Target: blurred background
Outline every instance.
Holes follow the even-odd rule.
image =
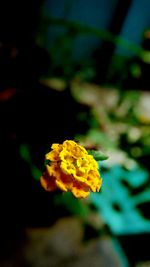
[[[149,163],[150,149],[150,21],[149,13],[150,2],[145,0],[128,0],[124,1],[114,0],[75,0],[55,0],[11,1],[0,1],[0,182],[0,240],[1,244],[0,257],[0,267],[78,267],[82,266],[121,267],[141,267],[150,266],[149,244],[150,240],[150,167]],[[72,139],[79,142],[87,148],[102,150],[109,156],[108,160],[99,162],[100,173],[103,179],[103,186],[99,193],[91,194],[86,200],[77,200],[71,194],[58,192],[48,193],[40,185],[39,178],[44,169],[44,156],[50,149],[51,144],[56,142],[60,143],[67,139]]]

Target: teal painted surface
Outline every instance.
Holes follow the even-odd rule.
[[[150,233],[150,220],[143,217],[141,210],[136,206],[145,203],[150,203],[150,188],[146,187],[146,189],[142,190],[143,185],[148,183],[149,179],[148,172],[145,170],[139,167],[129,171],[124,169],[120,166],[113,166],[106,172],[101,174],[103,178],[103,185],[101,191],[98,193],[92,193],[90,197],[91,202],[95,205],[100,215],[113,233],[119,235],[123,234],[127,234]],[[138,189],[138,193],[132,195],[132,190]]]

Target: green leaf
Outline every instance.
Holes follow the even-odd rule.
[[[45,167],[47,165],[50,165],[50,160],[46,159],[44,163]]]
[[[42,174],[41,170],[40,170],[34,165],[31,166],[31,171],[33,176],[35,180],[40,180],[40,178]]]
[[[91,150],[87,150],[88,152],[88,154],[92,155],[96,161],[102,161],[108,159],[108,156],[102,152],[100,151]]]
[[[32,159],[31,158],[29,146],[25,144],[21,144],[20,146],[19,153],[20,151],[20,156],[25,160],[28,162],[31,162]]]

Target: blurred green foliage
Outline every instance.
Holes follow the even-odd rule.
[[[145,51],[141,46],[133,43],[121,37],[113,35],[109,30],[91,27],[85,24],[83,24],[77,21],[73,21],[63,18],[57,18],[50,16],[49,17],[45,16],[44,11],[42,12],[39,27],[36,34],[36,39],[38,44],[43,47],[46,48],[49,53],[51,60],[51,65],[49,71],[49,76],[53,76],[62,77],[66,80],[72,79],[80,74],[80,77],[84,78],[84,80],[92,80],[95,76],[95,72],[92,57],[88,58],[83,58],[75,59],[74,54],[74,49],[75,43],[78,37],[82,36],[90,36],[97,37],[100,41],[104,41],[108,43],[112,43],[114,46],[126,48],[128,50],[133,53],[133,55],[140,57]],[[121,74],[121,69],[123,70],[128,58],[114,54],[111,60],[111,63],[108,72],[107,82],[111,81],[113,76],[119,73]],[[50,41],[49,34],[49,29],[54,30],[56,35],[54,39]]]
[[[19,151],[20,153],[20,157],[26,162],[27,162],[30,169],[32,175],[35,180],[39,180],[42,174],[42,170],[41,170],[35,165],[34,160],[32,157],[29,145],[27,144],[21,144],[20,147]]]
[[[130,234],[143,232],[145,231],[150,232],[150,225],[149,218],[145,219],[137,205],[144,203],[150,203],[149,180],[148,174],[149,170],[150,139],[149,135],[150,131],[150,118],[141,104],[142,95],[140,91],[136,90],[130,82],[129,75],[138,83],[138,79],[142,74],[141,62],[142,56],[145,52],[144,48],[121,38],[104,29],[94,28],[82,24],[76,21],[72,21],[62,18],[46,17],[43,12],[36,37],[38,44],[48,50],[51,60],[51,64],[48,75],[50,77],[56,76],[62,78],[66,81],[78,80],[91,82],[95,74],[95,70],[91,59],[84,59],[80,58],[78,63],[74,58],[73,49],[75,41],[78,36],[97,36],[99,39],[118,46],[124,47],[132,52],[136,58],[131,64],[127,64],[128,58],[113,54],[105,83],[113,85],[116,89],[117,99],[113,105],[108,104],[99,97],[101,92],[99,87],[100,94],[95,102],[90,106],[91,110],[91,116],[90,120],[82,114],[79,114],[81,120],[89,120],[89,129],[84,136],[75,135],[75,139],[88,146],[97,150],[104,149],[109,156],[108,165],[103,172],[103,163],[101,174],[103,177],[103,185],[100,193],[92,194],[86,203],[80,201],[75,199],[69,194],[64,194],[60,196],[56,195],[56,205],[63,205],[73,214],[85,217],[91,209],[90,204],[95,206],[99,215],[102,216],[105,222],[113,233],[118,234]],[[32,173],[35,178],[39,177],[40,172],[33,163],[25,147],[21,147],[21,153],[22,157],[29,162],[30,161]],[[56,29],[57,35],[51,43],[49,40],[49,29]],[[108,88],[104,88],[106,98],[111,99]],[[79,84],[79,90],[78,95],[82,96],[82,84]],[[127,91],[124,83],[127,79],[129,89]],[[122,161],[118,163],[117,158],[123,157]],[[113,162],[112,155],[117,156]],[[137,189],[138,193],[133,194]],[[96,91],[93,90],[93,96]],[[83,104],[85,100],[83,95]],[[73,85],[69,84],[70,88]]]

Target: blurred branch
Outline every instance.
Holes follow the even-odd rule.
[[[85,35],[91,34],[96,36],[106,41],[114,43],[116,45],[118,45],[127,49],[128,49],[138,55],[145,51],[139,46],[125,39],[114,35],[108,31],[106,30],[94,28],[75,21],[71,21],[57,18],[49,17],[43,17],[42,20],[43,26],[48,27],[53,25],[58,26],[69,28],[77,34],[87,34]]]

